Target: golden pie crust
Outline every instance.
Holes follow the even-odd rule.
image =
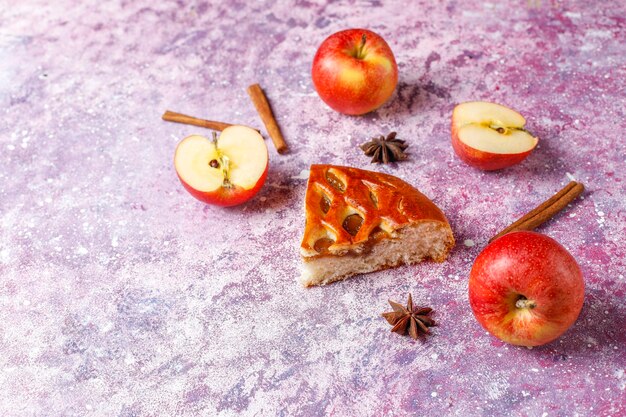
[[[326,256],[340,256],[359,253],[382,239],[393,238],[395,232],[409,225],[424,221],[438,222],[450,229],[449,224],[443,212],[428,198],[412,186],[396,177],[386,174],[349,167],[329,165],[312,165],[305,198],[305,212],[306,218],[304,234],[301,244],[301,253],[304,260]],[[451,230],[447,249],[437,261],[443,261],[454,244]]]

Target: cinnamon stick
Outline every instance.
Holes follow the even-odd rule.
[[[509,232],[524,230],[532,230],[547,221],[562,210],[584,191],[584,184],[572,181],[550,198],[490,239],[490,242]]]
[[[179,113],[174,112],[167,110],[162,116],[162,120],[166,121],[197,126],[219,131],[221,131],[228,127],[233,125],[233,124],[222,122],[217,121],[213,121],[197,118]],[[258,129],[253,129],[255,130],[260,133]]]
[[[259,84],[254,84],[248,87],[247,91],[273,142],[279,154],[287,153],[288,148],[287,143],[286,143],[274,116],[266,96],[265,95]]]
[[[162,116],[162,120],[166,121],[197,126],[215,130],[220,131],[224,130],[227,127],[232,126],[232,124],[221,122],[201,119],[167,110]]]

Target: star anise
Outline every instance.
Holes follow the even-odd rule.
[[[433,312],[433,308],[414,306],[411,294],[409,294],[406,307],[390,300],[388,301],[394,311],[390,312],[382,313],[382,315],[392,327],[391,331],[403,335],[407,334],[414,339],[417,340],[420,333],[426,334],[430,334],[428,327],[436,326],[435,321],[430,317]]]
[[[407,157],[404,151],[409,145],[406,144],[404,140],[396,139],[397,132],[390,132],[386,138],[382,135],[381,135],[360,146],[361,148],[367,156],[372,156],[371,163],[385,163],[403,160]]]

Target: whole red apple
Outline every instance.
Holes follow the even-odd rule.
[[[197,199],[206,203],[221,206],[232,206],[240,204],[252,198],[262,187],[266,179],[268,171],[268,152],[267,147],[261,135],[255,130],[248,127],[235,125],[227,127],[220,135],[212,140],[202,136],[194,135],[185,138],[177,146],[174,159],[174,163],[177,174],[184,188]]]
[[[348,115],[360,115],[373,111],[385,103],[394,92],[398,79],[397,65],[393,54],[389,46],[382,37],[371,31],[364,29],[350,29],[335,33],[327,38],[318,49],[313,61],[312,76],[314,85],[321,99],[334,110]]]
[[[507,234],[489,244],[477,257],[471,271],[469,281],[469,296],[470,304],[476,318],[485,329],[503,341],[516,345],[527,346],[536,346],[545,344],[558,338],[575,322],[581,310],[584,296],[584,282],[580,268],[570,253],[552,238],[535,232],[521,231]]]

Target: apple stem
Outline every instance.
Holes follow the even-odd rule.
[[[357,52],[357,58],[360,59],[364,58],[363,50],[365,46],[366,40],[366,35],[364,34],[362,34],[361,43]]]
[[[534,309],[536,306],[536,302],[532,300],[529,300],[524,297],[520,298],[516,302],[515,306],[520,309],[526,309],[526,308],[530,309]]]

